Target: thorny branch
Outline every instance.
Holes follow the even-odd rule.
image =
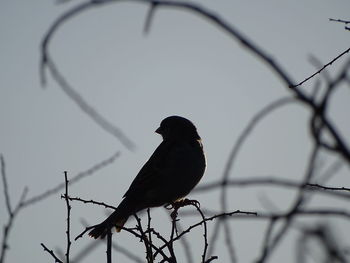
[[[64,198],[66,203],[67,213],[67,227],[66,234],[67,238],[66,255],[65,253],[66,259],[66,263],[69,263],[70,261],[70,249],[71,245],[70,232],[70,220],[71,206],[69,202],[68,195],[69,197],[68,188],[68,184],[69,182],[67,176],[67,171],[64,172],[65,178],[65,191]]]
[[[66,229],[66,236],[67,240],[65,258],[66,258],[65,263],[69,263],[70,261],[70,253],[71,243],[70,234],[71,222],[70,224],[71,218],[70,219],[71,211],[71,206],[69,202],[69,197],[68,199],[69,194],[68,190],[69,182],[67,174],[67,171],[64,171],[64,175],[65,181],[64,186],[65,184],[65,194],[60,197],[65,199],[66,208],[67,210]],[[53,251],[54,250],[49,250],[42,242],[41,245],[44,249],[44,251],[48,252],[55,260],[55,262],[63,263],[63,261],[59,259]]]

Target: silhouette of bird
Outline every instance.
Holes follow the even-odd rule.
[[[154,152],[150,158],[141,169],[131,184],[124,196],[124,198],[114,212],[105,220],[101,223],[97,225],[89,232],[89,236],[95,238],[104,238],[112,227],[116,227],[117,232],[119,232],[127,220],[129,216],[134,214],[143,209],[152,207],[156,207],[168,204],[172,204],[182,199],[193,189],[203,176],[206,166],[206,161],[201,140],[196,128],[190,120],[179,116],[170,116],[163,120],[156,132],[162,136],[163,140]]]

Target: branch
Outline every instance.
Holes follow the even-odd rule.
[[[114,206],[109,205],[103,202],[96,201],[92,200],[87,200],[77,197],[72,197],[68,196],[67,198],[71,201],[77,201],[87,204],[87,203],[103,206],[106,208],[108,208],[116,210],[117,208]]]
[[[70,238],[70,215],[71,207],[69,203],[68,192],[68,184],[69,182],[67,178],[67,171],[64,172],[65,178],[65,193],[64,197],[66,202],[67,212],[67,228],[66,232],[67,238],[66,256],[66,263],[68,263],[71,261],[69,260],[70,252],[71,241]]]

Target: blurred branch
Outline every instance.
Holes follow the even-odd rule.
[[[5,258],[6,252],[9,247],[8,242],[9,235],[11,230],[13,226],[14,221],[19,211],[23,208],[23,204],[27,193],[28,191],[26,187],[25,187],[17,204],[13,210],[12,207],[9,193],[6,175],[6,170],[4,157],[1,153],[0,155],[1,174],[2,178],[4,187],[4,191],[5,201],[7,209],[8,215],[9,216],[6,224],[4,225],[3,230],[3,236],[1,241],[0,262],[0,263],[4,263],[5,262]]]
[[[210,214],[213,216],[206,217],[206,221],[212,221],[218,218],[223,218],[225,217],[231,220],[243,219],[268,220],[282,220],[287,219],[290,215],[290,211],[282,212],[262,212],[258,211],[252,212],[237,210],[230,212],[220,213],[219,211],[209,210],[202,210],[204,214]],[[350,211],[338,209],[321,208],[317,209],[303,209],[299,208],[301,209],[296,210],[293,215],[297,215],[301,217],[328,217],[333,216],[350,220]],[[182,212],[180,216],[192,216],[196,213],[192,212]]]
[[[147,15],[144,27],[144,34],[148,34],[150,30],[152,20],[155,12],[156,6],[158,4],[154,3],[151,3]]]
[[[134,143],[124,134],[121,129],[114,125],[110,122],[93,107],[71,86],[62,74],[61,74],[51,58],[47,52],[46,57],[43,63],[42,67],[46,67],[49,69],[52,76],[59,85],[59,86],[65,93],[69,98],[73,100],[78,107],[87,115],[99,126],[104,130],[115,137],[129,150],[133,150],[135,147]]]
[[[96,164],[87,170],[79,173],[77,175],[73,176],[71,180],[70,179],[70,184],[72,184],[87,176],[89,176],[95,173],[99,170],[107,166],[112,163],[120,156],[120,152],[116,152],[110,157]],[[64,189],[65,185],[66,184],[62,183],[48,190],[41,194],[39,194],[28,199],[23,203],[23,206],[27,206],[43,200],[54,194],[58,193],[60,190]]]
[[[295,215],[298,214],[299,210],[303,204],[305,197],[305,193],[304,188],[305,190],[307,184],[310,183],[312,177],[314,176],[315,164],[320,147],[317,143],[313,148],[311,153],[310,158],[303,182],[298,191],[298,195],[292,206],[289,210],[285,219],[284,225],[281,228],[274,236],[271,241],[265,238],[266,244],[262,252],[261,257],[256,261],[261,263],[266,261],[271,254],[271,253],[277,246],[285,235],[291,225]],[[274,219],[269,227],[272,228],[270,232],[272,231],[276,221]],[[269,235],[269,231],[267,231],[265,235]]]
[[[227,211],[227,193],[228,179],[232,171],[233,166],[238,154],[242,147],[244,143],[251,134],[257,125],[259,123],[266,117],[274,111],[278,109],[283,106],[296,102],[294,98],[284,97],[286,98],[281,98],[270,103],[266,106],[257,112],[251,119],[247,125],[240,134],[233,147],[226,162],[224,170],[220,184],[221,184],[221,199],[220,203],[222,212]],[[231,256],[231,260],[234,260],[232,244],[231,237],[227,237],[230,233],[229,227],[226,223],[224,218],[223,220],[219,220],[215,222],[214,230],[209,242],[211,245],[209,248],[209,254],[212,254],[215,248],[216,240],[219,234],[219,229],[222,224],[224,225],[224,233],[226,237],[227,242],[226,242],[229,252]]]
[[[182,9],[203,17],[209,22],[213,23],[225,32],[235,38],[242,46],[246,48],[260,59],[277,74],[278,77],[289,87],[293,87],[293,82],[286,72],[282,68],[273,58],[269,56],[259,47],[245,37],[239,31],[218,15],[208,9],[197,4],[186,1],[149,0],[129,0],[129,2],[138,2],[153,6],[151,10],[153,13],[155,8],[164,7],[169,7]],[[49,43],[51,40],[53,35],[63,23],[76,15],[93,7],[101,5],[108,4],[113,2],[120,3],[118,0],[91,0],[78,4],[58,17],[49,29],[44,38],[42,45],[41,74],[43,82],[45,84],[45,78],[44,69],[50,59],[49,60],[48,47]]]
[[[77,105],[101,127],[108,132],[112,134],[116,137],[129,149],[133,149],[133,143],[117,128],[111,124],[101,115],[89,105],[85,101],[68,83],[63,76],[58,70],[49,54],[48,47],[53,35],[63,23],[78,14],[86,10],[95,6],[106,4],[113,2],[121,2],[116,0],[90,0],[77,5],[61,15],[54,22],[48,30],[42,42],[41,51],[42,55],[40,68],[42,83],[46,83],[45,68],[47,67],[56,81],[69,97],[75,101]],[[169,7],[183,9],[205,18],[209,22],[214,24],[238,41],[253,54],[262,61],[284,82],[286,86],[294,89],[298,96],[302,96],[304,101],[308,99],[298,91],[286,71],[282,69],[281,65],[254,43],[246,38],[235,28],[222,18],[213,12],[196,4],[185,1],[147,0],[135,0],[132,2],[138,2],[150,5],[150,10],[147,17],[145,27],[146,33],[149,29],[151,20],[156,8],[163,7]]]
[[[1,173],[3,182],[4,190],[5,201],[7,209],[9,215],[12,216],[12,210],[11,206],[10,197],[8,191],[8,186],[7,182],[6,175],[5,161],[3,155],[0,155],[1,167]]]
[[[301,183],[292,180],[286,179],[282,179],[270,177],[251,177],[253,178],[241,179],[231,179],[227,181],[225,185],[230,187],[265,186],[278,186],[292,188],[298,188],[303,187]],[[333,187],[312,183],[307,183],[304,190],[332,196],[346,199],[350,199],[350,188],[342,187]],[[220,190],[223,185],[222,181],[220,180],[214,182],[205,184],[197,187],[192,192],[204,192],[217,189]]]
[[[319,262],[335,262],[344,263],[348,262],[346,259],[346,255],[341,245],[339,245],[343,243],[340,239],[334,232],[332,228],[327,224],[320,223],[311,226],[301,227],[301,237],[298,241],[302,243],[297,247],[299,249],[299,253],[300,262],[306,262],[305,257],[306,259],[305,252],[308,252],[308,254],[312,255],[312,251],[310,247],[307,246],[310,240],[314,240],[318,241],[317,243],[321,248],[323,256],[323,260],[319,260]],[[304,249],[301,251],[302,247]],[[316,254],[320,254],[319,252]]]

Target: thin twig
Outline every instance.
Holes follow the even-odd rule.
[[[152,245],[153,245],[147,237],[146,232],[146,231],[144,231],[142,226],[141,219],[136,215],[138,214],[134,214],[135,220],[136,218],[137,226],[137,230],[140,232],[141,236],[141,241],[144,243],[146,252],[146,259],[148,263],[153,262],[153,258]],[[148,231],[149,229],[146,230]]]
[[[323,66],[317,71],[297,84],[290,86],[293,88],[295,88],[302,85],[306,82],[314,77],[318,74],[322,72],[324,70],[329,66],[331,65],[337,60],[346,54],[349,53],[350,49],[349,47],[348,49],[347,49],[341,53],[336,57],[332,59],[332,60]]]
[[[92,204],[102,206],[106,208],[108,208],[116,210],[117,208],[114,206],[109,205],[103,202],[96,201],[91,199],[92,200],[88,200],[77,197],[72,197],[68,196],[68,199],[71,201],[77,201],[87,204]]]
[[[66,263],[69,263],[70,261],[70,249],[71,245],[70,232],[70,217],[71,207],[70,205],[68,195],[69,197],[68,188],[68,184],[69,182],[67,176],[67,171],[64,171],[65,179],[65,198],[67,210],[67,228],[66,232],[67,238],[67,242],[66,255],[65,253],[66,259]]]
[[[41,245],[44,249],[44,251],[48,252],[55,260],[55,262],[59,263],[63,263],[63,261],[62,261],[57,257],[53,251],[53,250],[48,249],[42,242]]]
[[[193,203],[193,206],[195,206],[202,219],[203,223],[203,227],[204,231],[203,235],[204,241],[204,245],[202,257],[202,262],[205,263],[206,261],[206,257],[208,246],[208,241],[207,236],[208,232],[207,228],[207,224],[205,220],[205,217],[198,204],[197,203]]]

